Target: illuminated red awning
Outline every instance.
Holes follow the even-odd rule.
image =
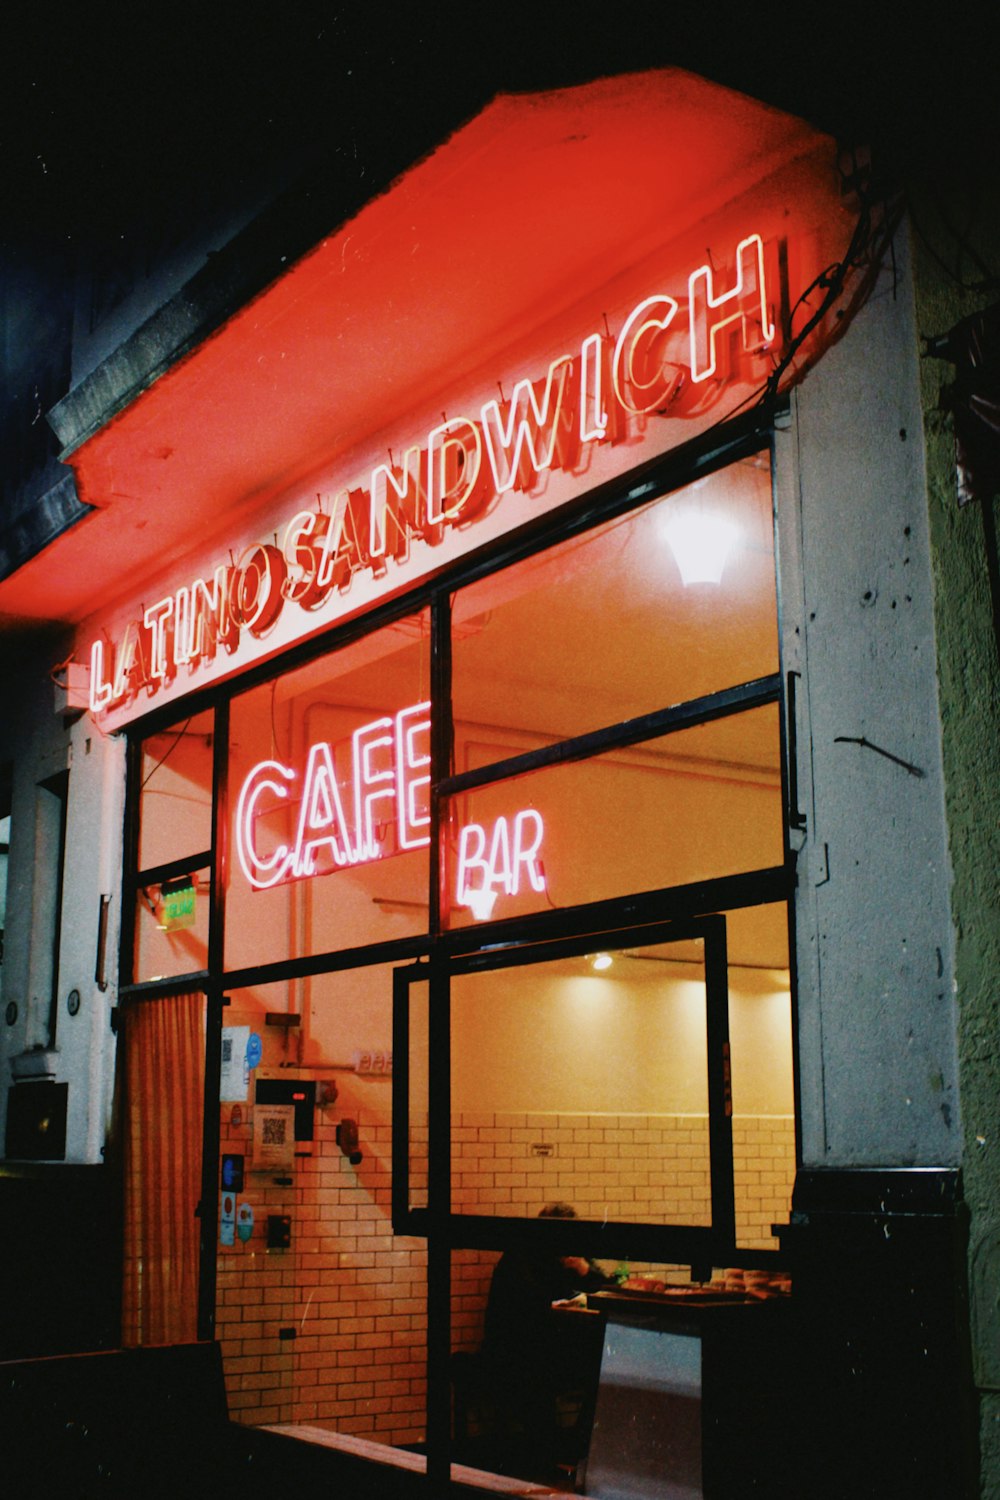
[[[418,391],[422,401],[515,343],[542,319],[568,306],[778,170],[821,145],[824,139],[804,122],[676,69],[621,77],[547,94],[500,98],[320,244],[69,455],[81,498],[96,509],[0,586],[0,614],[78,623],[101,605],[142,589],[145,577],[213,532],[222,535],[237,513],[284,489],[406,414]]]

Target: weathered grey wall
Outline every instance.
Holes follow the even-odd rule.
[[[952,902],[955,926],[959,1064],[963,1122],[963,1184],[970,1213],[969,1278],[973,1370],[980,1391],[981,1495],[1000,1497],[1000,1026],[1000,670],[993,632],[981,505],[958,506],[952,422],[940,411],[940,394],[955,376],[951,365],[926,358],[921,367],[926,443],[948,824],[954,875]],[[932,192],[916,192],[916,212],[922,233],[917,242],[917,308],[921,333],[931,337],[947,333],[959,320],[996,302],[996,286],[980,285],[989,266],[1000,261],[1000,203],[985,191],[978,160],[964,183],[935,181]],[[995,521],[1000,526],[1000,508],[992,497]],[[963,242],[956,241],[955,225],[961,226]]]
[[[797,391],[791,427],[778,435],[782,558],[782,599],[787,668],[802,671],[798,708],[800,803],[807,817],[797,903],[803,1149],[806,1166],[949,1165],[960,1160],[960,1135],[954,1027],[953,952],[933,631],[933,606],[916,340],[907,237],[898,234],[894,260],[845,337],[831,347]]]

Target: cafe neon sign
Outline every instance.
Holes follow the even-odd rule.
[[[422,702],[365,724],[353,732],[350,742],[350,795],[347,799],[337,770],[337,747],[323,740],[310,746],[303,774],[275,759],[261,760],[245,777],[237,802],[235,825],[236,854],[244,876],[252,887],[261,889],[361,865],[429,845],[429,703]],[[459,833],[455,903],[470,908],[478,921],[489,916],[500,893],[515,896],[527,885],[540,894],[547,888],[540,855],[544,832],[542,816],[529,807],[511,817],[499,816],[489,830],[480,823],[465,824]],[[262,851],[258,825],[266,815],[292,809],[294,798],[298,803],[294,837]]]
[[[232,655],[244,637],[265,638],[287,606],[315,613],[336,593],[347,594],[356,573],[366,569],[377,581],[387,573],[390,559],[404,563],[416,538],[434,546],[448,530],[476,523],[512,490],[531,491],[548,469],[576,470],[588,444],[625,441],[631,423],[654,416],[679,417],[695,413],[722,388],[741,361],[768,353],[776,337],[764,241],[753,232],[736,244],[732,276],[721,285],[711,262],[698,266],[688,277],[686,307],[665,292],[647,296],[630,309],[617,336],[595,331],[583,338],[577,351],[554,358],[543,379],[518,378],[508,398],[486,400],[475,417],[460,414],[430,429],[424,442],[371,467],[366,484],[340,490],[324,507],[299,509],[269,541],[254,542],[237,557],[152,603],[125,626],[117,641],[99,637],[90,648],[90,710],[96,717],[129,702],[141,691],[152,697],[185,667],[192,673],[222,650]]]

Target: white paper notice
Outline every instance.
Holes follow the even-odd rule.
[[[224,1026],[222,1030],[222,1052],[220,1082],[220,1101],[246,1101],[248,1095],[248,1072],[245,1066],[245,1057],[250,1034],[250,1026]]]

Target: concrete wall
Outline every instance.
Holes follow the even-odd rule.
[[[830,348],[796,393],[792,424],[778,435],[782,601],[786,668],[802,673],[797,706],[799,801],[807,823],[800,856],[797,910],[800,1037],[804,1163],[812,1166],[955,1165],[961,1153],[955,1036],[954,966],[939,708],[935,677],[933,599],[909,246],[902,231],[871,297],[841,341]]]
[[[0,1022],[0,1129],[5,1129],[11,1059],[29,1050],[51,1046],[52,940],[57,904],[58,820],[52,817],[55,798],[39,784],[63,771],[69,771],[59,969],[55,981],[55,1079],[69,1082],[66,1161],[100,1163],[110,1114],[115,1048],[109,1018],[115,995],[124,782],[124,744],[100,735],[85,717],[68,724],[57,711],[50,668],[60,657],[57,644],[41,641],[19,654],[6,696],[8,709],[0,728],[0,758],[12,762],[13,780],[4,967],[4,1006],[14,1000],[18,1015],[14,1023]],[[95,980],[100,893],[113,895],[107,941],[109,985],[102,993]],[[79,991],[80,1009],[71,1016],[65,1002],[73,989]]]

